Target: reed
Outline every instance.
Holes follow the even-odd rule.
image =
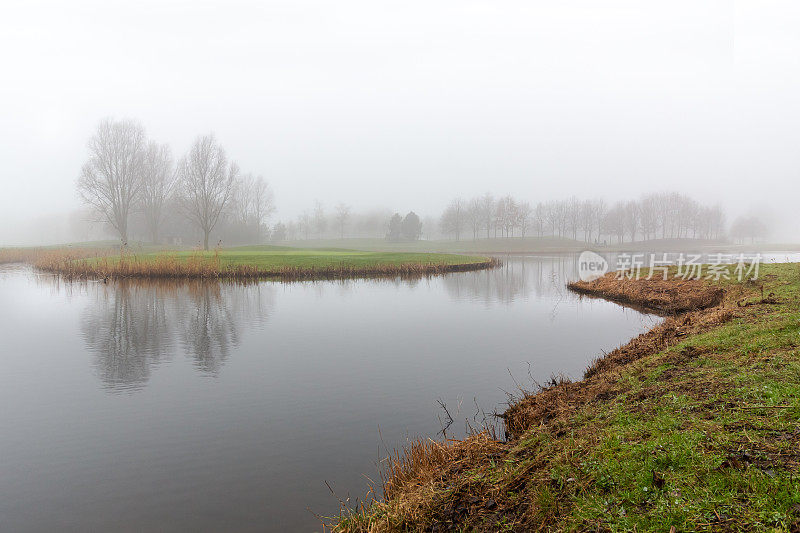
[[[41,247],[22,247],[18,248],[6,248],[0,249],[0,264],[24,263],[25,264],[36,265],[39,263],[44,263],[49,264],[58,261],[65,260],[69,261],[99,257],[117,253],[115,250],[104,248],[77,247],[73,248],[58,248],[60,249]]]
[[[381,470],[383,497],[370,503],[360,503],[354,508],[347,507],[346,502],[339,502],[342,506],[339,516],[323,522],[325,529],[334,532],[351,532],[366,533],[403,530],[401,526],[387,517],[401,515],[410,523],[425,523],[431,503],[438,501],[441,495],[436,485],[446,481],[452,485],[453,500],[459,505],[458,499],[462,496],[470,500],[464,504],[473,508],[493,501],[491,494],[476,495],[470,492],[471,478],[460,474],[466,470],[491,465],[492,461],[507,449],[507,445],[494,439],[488,431],[480,431],[460,440],[452,439],[441,441],[420,438],[409,442],[407,446],[392,453],[382,461]],[[483,512],[490,512],[484,505]]]
[[[664,279],[633,279],[619,278],[614,271],[590,282],[579,281],[572,282],[567,285],[571,291],[584,295],[606,299],[641,310],[665,315],[669,315],[713,307],[720,304],[724,295],[724,289],[708,284],[701,280]]]
[[[0,250],[0,264],[23,263],[31,263],[40,255],[42,250],[37,248],[5,248]]]

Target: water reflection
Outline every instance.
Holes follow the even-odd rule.
[[[364,495],[368,477],[376,480],[376,449],[393,449],[406,444],[406,437],[434,437],[441,430],[439,398],[451,408],[459,426],[479,408],[487,413],[501,408],[516,381],[526,387],[526,371],[539,382],[556,373],[578,376],[592,358],[635,336],[652,324],[642,316],[604,301],[585,302],[569,296],[563,287],[574,267],[575,257],[508,257],[501,269],[410,280],[356,280],[236,285],[228,283],[64,283],[28,270],[0,278],[0,300],[16,304],[0,307],[5,359],[0,379],[0,403],[16,407],[0,411],[0,487],[0,512],[5,530],[115,531],[121,523],[137,530],[192,531],[319,531],[316,514],[331,516],[340,508],[326,481],[343,497]]]
[[[81,331],[86,347],[95,357],[94,367],[105,387],[112,391],[139,389],[147,383],[154,368],[181,352],[190,357],[198,371],[214,376],[219,373],[225,362],[241,343],[243,332],[268,318],[273,308],[277,291],[285,285],[278,283],[225,283],[194,281],[124,281],[106,285],[101,283],[61,284],[55,278],[46,278],[54,291],[88,296],[89,302],[81,315]],[[480,302],[487,308],[499,304],[507,307],[519,300],[537,299],[552,302],[551,321],[556,314],[561,301],[574,297],[564,288],[567,281],[578,278],[577,254],[505,256],[501,267],[484,271],[457,273],[431,279],[425,278],[302,282],[320,302],[326,300],[332,291],[341,299],[355,294],[366,285],[383,285],[412,291],[424,285],[434,292],[440,283],[449,298],[459,301]],[[617,254],[605,254],[610,265],[616,265]],[[765,254],[764,261],[775,261],[774,257]]]
[[[176,343],[195,361],[196,367],[205,373],[216,375],[232,350],[240,344],[242,327],[266,321],[274,305],[275,287],[268,285],[251,285],[194,281],[184,282],[147,282],[121,281],[113,284],[87,284],[83,286],[91,298],[81,317],[81,331],[86,347],[95,357],[94,365],[100,378],[107,389],[114,391],[139,389],[146,384],[154,368],[168,360],[175,351]]]
[[[510,304],[519,299],[560,296],[565,295],[565,284],[570,280],[577,278],[577,257],[573,255],[556,255],[552,256],[535,256],[504,258],[503,263],[500,267],[475,273],[461,273],[443,277],[443,283],[449,295],[455,299],[465,299],[482,302],[486,304]]]

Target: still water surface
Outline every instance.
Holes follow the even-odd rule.
[[[578,298],[564,290],[564,282],[576,276],[575,256],[508,258],[502,268],[412,281],[365,280],[237,285],[209,283],[61,283],[23,267],[0,268],[0,328],[3,370],[0,374],[0,522],[4,531],[248,531],[320,531],[317,515],[335,515],[339,504],[325,484],[326,480],[340,499],[364,497],[371,479],[378,480],[377,460],[410,437],[438,435],[442,411],[436,400],[444,401],[456,420],[452,430],[457,436],[478,411],[502,410],[509,393],[560,372],[578,379],[589,361],[652,326],[656,319],[604,301]]]

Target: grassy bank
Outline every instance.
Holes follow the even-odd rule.
[[[56,253],[44,254],[33,262],[41,270],[57,273],[69,279],[93,278],[98,279],[129,278],[234,278],[325,279],[355,277],[402,276],[426,275],[488,268],[496,265],[497,261],[487,257],[449,254],[378,252],[370,252],[336,249],[303,249],[269,246],[252,246],[217,250],[209,252],[182,251],[136,254],[130,253],[77,258],[71,253],[65,252],[61,257]]]
[[[454,443],[419,442],[389,462],[384,487],[386,498],[364,509],[347,512],[331,526],[339,531],[664,531],[800,531],[800,292],[800,264],[763,265],[759,282],[694,282],[666,294],[660,281],[598,281],[582,290],[619,299],[619,294],[665,312],[682,311],[594,363],[580,382],[557,380],[536,393],[524,394],[503,414],[509,439],[497,442],[484,433]]]
[[[308,248],[332,247],[373,251],[464,253],[487,254],[560,253],[579,252],[589,249],[602,253],[627,252],[692,252],[713,253],[720,252],[731,253],[789,251],[800,251],[800,244],[738,244],[717,240],[709,240],[685,238],[681,239],[656,239],[645,241],[601,244],[587,243],[580,239],[547,236],[541,237],[486,238],[454,240],[424,240],[401,242],[394,242],[376,238],[355,238],[324,240],[308,240],[288,241],[282,244],[293,247]]]

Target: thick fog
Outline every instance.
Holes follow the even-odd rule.
[[[799,241],[800,227],[795,207],[800,191],[800,5],[792,1],[583,2],[567,1],[314,2],[293,0],[250,2],[5,2],[0,19],[0,181],[0,244],[70,240],[69,223],[82,206],[75,188],[91,137],[103,118],[138,119],[150,138],[170,145],[176,158],[184,155],[198,135],[212,133],[244,172],[264,176],[274,193],[276,211],[271,220],[293,220],[320,202],[329,210],[342,201],[357,211],[380,209],[438,217],[454,197],[472,198],[489,191],[534,203],[569,197],[627,200],[662,191],[680,191],[707,205],[722,204],[730,215],[759,214],[773,224],[772,241]]]

